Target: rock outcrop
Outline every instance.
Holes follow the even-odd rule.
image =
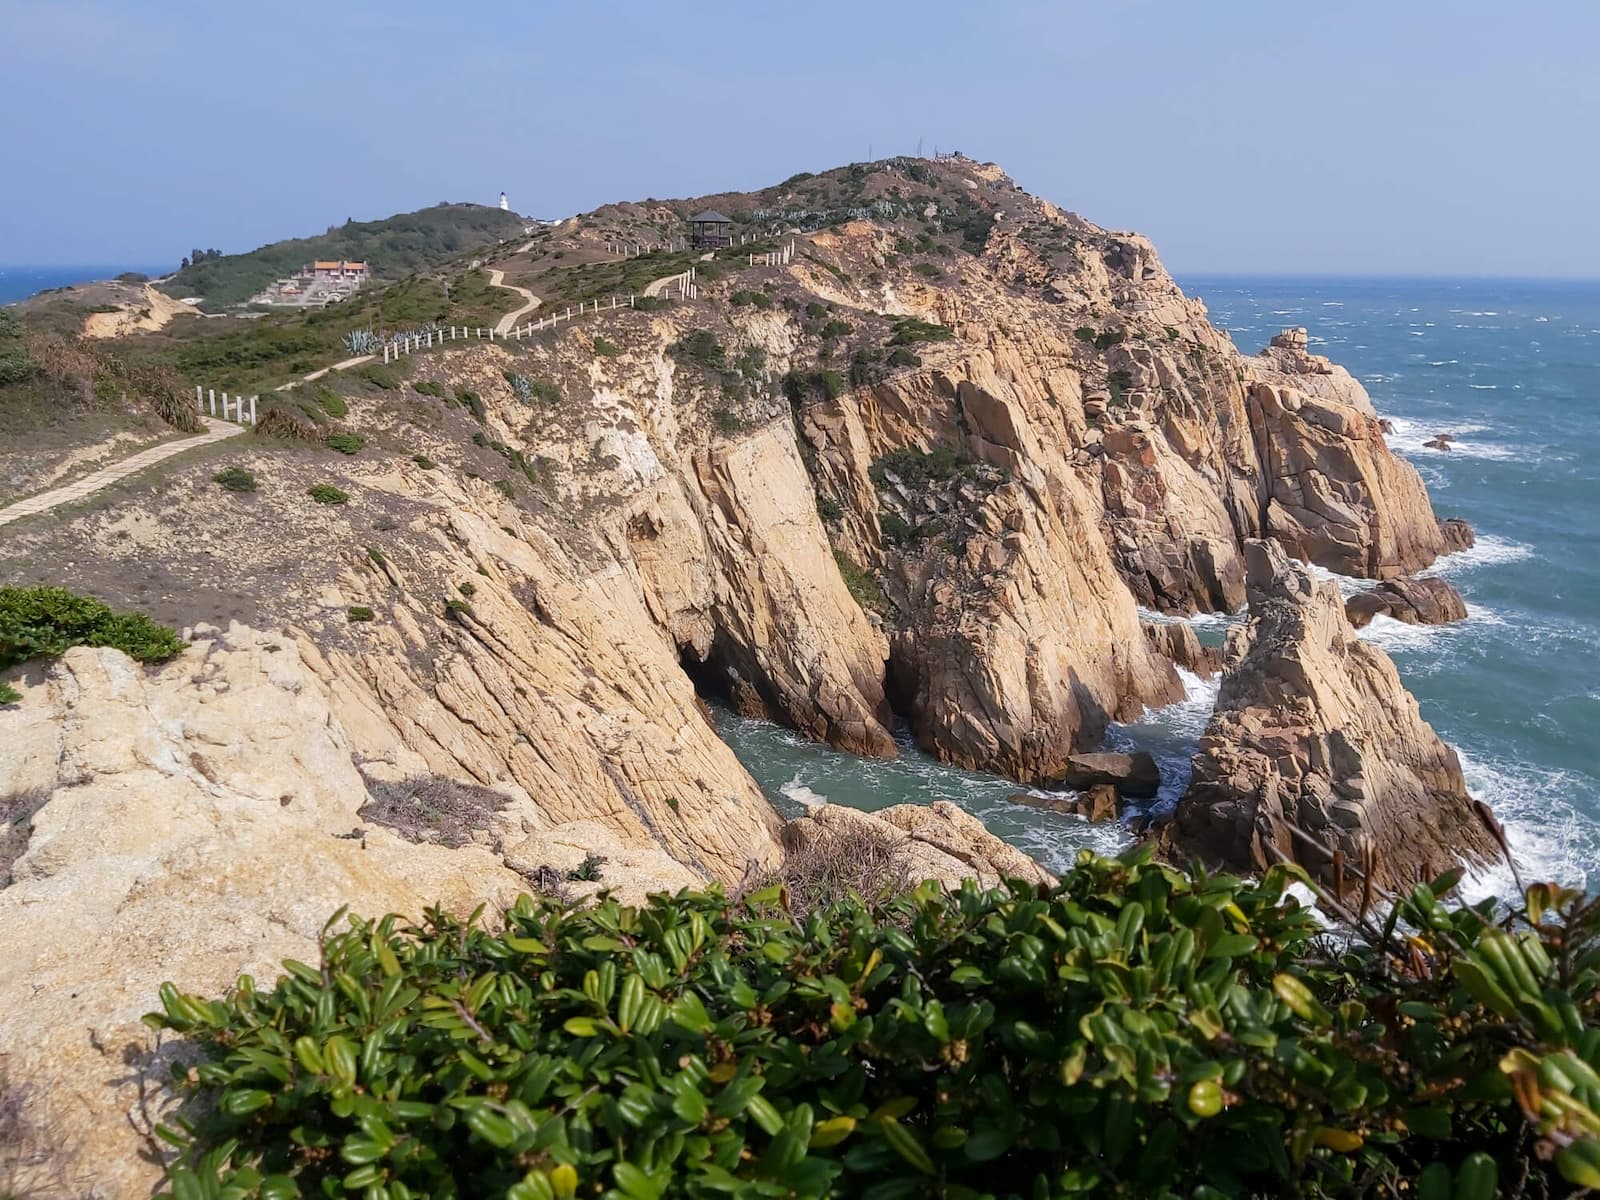
[[[1152,756],[1142,750],[1131,754],[1111,752],[1080,753],[1069,756],[1059,782],[1063,786],[1083,791],[1098,786],[1112,786],[1120,795],[1135,798],[1151,798],[1157,795],[1160,785],[1159,769]]]
[[[1360,628],[1370,623],[1375,616],[1384,615],[1408,624],[1443,624],[1465,619],[1468,615],[1465,602],[1456,589],[1446,579],[1429,576],[1386,580],[1374,587],[1351,596],[1345,603],[1346,615],[1353,627]]]
[[[1401,888],[1462,862],[1478,865],[1500,857],[1492,816],[1468,795],[1457,755],[1427,726],[1387,655],[1354,636],[1333,583],[1316,581],[1271,543],[1258,541],[1248,544],[1251,621],[1230,633],[1227,667],[1213,716],[1194,758],[1192,782],[1175,813],[1174,832],[1182,848],[1237,869],[1262,869],[1281,859],[1297,861],[1322,880],[1351,882],[1367,869],[1379,889]]]
[[[784,825],[781,837],[787,852],[797,855],[818,840],[842,833],[863,833],[885,840],[892,848],[900,869],[909,881],[936,880],[948,888],[958,888],[964,879],[975,878],[982,887],[993,887],[1010,878],[1034,884],[1052,885],[1056,878],[1028,856],[989,832],[980,820],[946,800],[927,805],[903,804],[869,813],[832,804],[822,805]]]
[[[1222,667],[1222,647],[1201,645],[1193,628],[1185,622],[1169,621],[1159,623],[1145,622],[1143,626],[1146,637],[1162,656],[1203,679],[1211,679]]]

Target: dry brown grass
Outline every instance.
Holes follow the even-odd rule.
[[[915,886],[896,847],[896,838],[864,824],[824,827],[808,841],[789,850],[781,864],[748,880],[743,890],[758,890],[776,883],[784,886],[790,911],[802,921],[813,911],[854,894],[876,909],[910,891]]]
[[[88,1194],[81,1186],[75,1185],[62,1165],[62,1149],[60,1136],[39,1119],[36,1092],[13,1084],[0,1074],[0,1200],[63,1200]]]
[[[368,788],[370,799],[358,812],[359,818],[390,828],[409,841],[457,848],[474,840],[472,833],[488,829],[490,820],[507,802],[503,793],[440,776],[416,776],[401,781],[372,783]]]

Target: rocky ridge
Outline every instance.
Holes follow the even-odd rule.
[[[67,1078],[117,1079],[70,1123],[127,1168],[111,1195],[149,1178],[117,1113],[139,1093],[113,1057],[154,1067],[132,1022],[167,976],[201,991],[308,948],[339,903],[367,912],[495,903],[599,853],[622,894],[716,879],[732,885],[783,855],[783,823],[708,720],[698,689],[844,750],[891,756],[896,715],[941,759],[1030,782],[1057,778],[1100,743],[1106,724],[1182,695],[1176,664],[1201,672],[1209,657],[1173,626],[1142,627],[1139,605],[1173,614],[1239,609],[1259,538],[1326,568],[1377,580],[1409,576],[1470,539],[1470,529],[1435,518],[1418,474],[1389,451],[1364,390],[1292,333],[1259,357],[1242,356],[1175,285],[1146,239],[1107,231],[1025,194],[991,165],[899,161],[836,173],[848,201],[810,224],[806,182],[720,208],[805,222],[793,262],[706,275],[697,301],[605,317],[604,334],[575,322],[530,342],[452,347],[405,361],[392,382],[331,377],[363,443],[348,459],[306,444],[250,439],[228,453],[262,479],[258,492],[218,502],[213,461],[187,461],[100,504],[19,525],[0,548],[8,578],[67,585],[196,629],[196,648],[150,675],[109,654],[75,651],[49,671],[24,672],[22,705],[0,711],[0,797],[46,793],[0,907],[2,1053],[68,1104]],[[1485,857],[1448,751],[1420,722],[1392,667],[1349,641],[1344,617],[1289,584],[1254,620],[1260,644],[1289,643],[1317,672],[1277,679],[1237,644],[1223,692],[1243,719],[1215,725],[1177,828],[1204,852],[1247,865],[1283,843],[1288,798],[1351,856],[1369,833],[1386,847],[1433,806],[1468,858]],[[411,842],[361,816],[370,793],[417,778],[447,779],[506,799],[461,846]],[[1029,876],[1029,865],[953,809],[881,813],[920,876]],[[64,1000],[23,1011],[38,979],[58,998],[91,975],[117,981],[90,1012]],[[1412,856],[1379,859],[1400,874],[1449,857],[1450,845],[1420,842]],[[319,482],[347,491],[349,504],[324,508],[305,496]],[[572,238],[605,239],[606,210],[575,222]],[[1089,807],[1115,813],[1115,786],[1101,783]],[[1333,721],[1364,731],[1354,762]],[[1391,785],[1406,800],[1392,820],[1376,797]],[[75,959],[62,951],[84,927],[95,932]]]

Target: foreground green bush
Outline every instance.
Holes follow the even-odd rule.
[[[1330,935],[1284,891],[1293,876],[1277,867],[1260,882],[1188,877],[1136,855],[1117,862],[1086,855],[1055,892],[922,889],[888,905],[841,901],[794,919],[776,886],[736,904],[717,894],[656,897],[641,911],[606,902],[582,911],[523,897],[498,933],[433,912],[421,928],[357,921],[325,938],[320,964],[285,963],[288,974],[269,992],[246,978],[221,1002],[164,989],[151,1025],[183,1033],[207,1053],[197,1066],[175,1065],[175,1086],[209,1102],[194,1122],[163,1134],[180,1147],[173,1196],[555,1197],[846,1197],[1394,1195],[1483,1200],[1525,1175],[1530,1196],[1596,1183],[1600,1046],[1593,908],[1575,893],[1535,887],[1519,917],[1493,925],[1489,906],[1449,909],[1421,885],[1366,948]]]
[[[185,645],[173,629],[158,624],[139,614],[117,613],[101,602],[57,587],[0,587],[0,670],[36,658],[56,657],[75,645],[118,648],[140,662],[160,661],[176,655]]]

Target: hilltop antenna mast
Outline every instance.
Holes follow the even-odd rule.
[[[917,158],[923,158],[923,139],[919,137],[917,145]]]

